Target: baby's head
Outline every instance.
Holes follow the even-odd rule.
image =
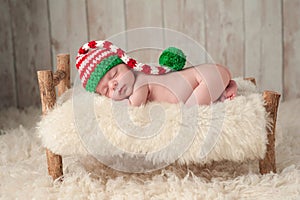
[[[100,80],[96,88],[95,92],[101,95],[105,96],[114,100],[120,100],[128,98],[132,93],[133,92],[133,88],[135,81],[135,76],[133,72],[126,64],[122,63],[117,65],[109,70]]]
[[[145,64],[139,63],[134,59],[128,56],[125,52],[108,41],[92,41],[85,44],[79,49],[76,59],[76,67],[78,70],[83,87],[88,91],[97,93],[101,95],[104,95],[115,100],[122,100],[132,95],[135,78],[133,71],[139,71],[148,74],[164,74],[174,70],[181,70],[176,66],[150,66]],[[170,58],[170,51],[169,51],[162,54],[161,58]],[[168,59],[167,61],[173,60],[177,63],[178,59],[177,58],[182,56],[175,55],[176,59]],[[171,55],[175,54],[172,51]],[[185,61],[185,55],[184,57],[184,63]]]

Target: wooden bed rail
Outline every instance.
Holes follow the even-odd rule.
[[[57,90],[58,96],[62,95],[66,90],[70,88],[70,56],[67,54],[58,54],[57,57],[57,70],[54,74],[49,70],[38,71],[37,73],[40,92],[41,101],[42,105],[42,111],[43,115],[46,115],[48,111],[52,109],[56,102],[56,97],[55,86],[57,86]],[[54,180],[58,178],[62,178],[63,174],[62,157],[59,155],[52,153],[50,150],[46,149],[47,162],[48,166],[48,173]]]

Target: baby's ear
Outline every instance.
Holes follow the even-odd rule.
[[[98,84],[96,87],[95,91],[94,92],[100,95],[101,95],[100,88],[100,80]]]
[[[127,64],[125,64],[128,69],[133,71],[135,70],[132,70],[131,66],[130,68]]]

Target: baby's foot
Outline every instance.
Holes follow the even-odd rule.
[[[234,80],[230,80],[229,84],[228,85],[225,90],[220,97],[219,100],[223,102],[224,101],[227,99],[230,99],[231,100],[236,96],[237,92],[237,85],[235,81]]]

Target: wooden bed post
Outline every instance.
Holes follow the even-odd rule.
[[[244,80],[250,81],[255,85],[256,85],[256,81],[255,78],[251,77],[247,77],[249,78],[244,78]]]
[[[268,116],[271,121],[271,123],[270,127],[266,127],[267,135],[267,142],[268,140],[267,147],[265,157],[259,161],[259,170],[261,174],[264,174],[272,172],[276,173],[276,169],[275,148],[275,134],[277,115],[280,97],[281,95],[275,92],[271,91],[264,91],[263,96],[265,103],[264,108],[265,106],[266,111],[269,115]],[[256,85],[256,83],[255,78],[251,77],[243,79],[246,80],[251,81],[252,83]]]
[[[271,126],[266,128],[267,132],[267,137],[268,141],[266,153],[264,159],[259,160],[259,169],[261,174],[265,174],[271,172],[271,171],[275,173],[276,173],[276,169],[275,150],[275,134],[276,124],[277,114],[280,96],[281,95],[277,93],[272,91],[264,91],[263,95],[265,103],[265,107],[266,111],[269,115],[268,117],[270,118],[271,122]]]
[[[55,86],[58,85],[58,94],[59,96],[69,88],[70,88],[70,59],[69,55],[65,54],[61,54],[57,56],[57,70],[54,74],[49,70],[38,71],[37,73],[40,91],[40,94],[42,106],[42,111],[43,115],[46,115],[48,111],[52,109],[56,103],[56,99]],[[63,172],[62,157],[54,153],[47,149],[46,150],[47,161],[48,167],[48,173],[54,180],[63,176]]]

